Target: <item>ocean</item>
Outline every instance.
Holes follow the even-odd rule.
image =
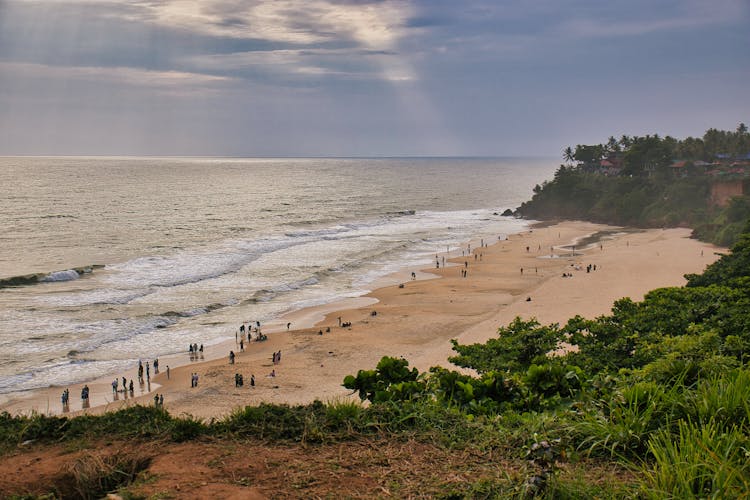
[[[527,222],[499,215],[531,197],[533,187],[554,175],[555,159],[479,158],[279,159],[9,157],[0,159],[0,360],[0,403],[33,389],[73,384],[131,369],[140,360],[186,351],[190,342],[211,345],[234,338],[238,325],[252,321],[271,322],[288,312],[366,294],[379,279],[398,270],[431,267],[438,252],[454,251],[467,241],[491,241],[527,228]]]

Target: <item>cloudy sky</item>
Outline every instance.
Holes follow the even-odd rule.
[[[0,154],[294,156],[492,155],[558,156],[565,145],[604,142],[609,135],[660,133],[681,137],[701,134],[709,127],[733,130],[739,122],[750,122],[750,0],[251,0],[0,0]]]

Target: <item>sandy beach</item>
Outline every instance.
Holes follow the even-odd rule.
[[[130,404],[153,404],[154,393],[163,394],[165,408],[175,415],[189,414],[202,418],[220,417],[239,407],[264,402],[298,404],[354,397],[340,384],[346,375],[373,368],[383,355],[403,357],[422,371],[436,365],[451,366],[446,359],[452,354],[450,339],[465,343],[482,342],[496,335],[497,329],[517,317],[536,318],[542,323],[562,323],[576,314],[591,318],[608,313],[614,301],[626,295],[638,301],[651,289],[685,284],[683,274],[700,272],[725,250],[689,238],[690,229],[629,230],[571,220],[537,228],[482,247],[478,240],[465,244],[464,255],[436,256],[441,268],[404,270],[388,279],[387,284],[364,297],[295,312],[263,327],[268,341],[246,343],[244,353],[233,341],[209,348],[202,359],[191,361],[187,353],[160,359],[161,373],[151,376],[151,388],[136,385],[135,397],[112,401],[111,379],[90,382],[93,406],[82,411],[100,412]],[[52,388],[6,404],[0,409],[14,413],[60,413],[60,388]],[[70,387],[71,415],[81,411],[80,385]],[[245,385],[235,389],[234,373],[243,374]],[[191,388],[191,373],[199,374],[199,387]],[[237,354],[235,365],[230,365],[227,356],[232,349]],[[271,355],[281,350],[281,361],[274,366]],[[255,374],[256,386],[250,387],[250,377]],[[587,265],[596,265],[596,270],[587,273]],[[339,318],[352,326],[339,327]],[[171,364],[169,380],[164,368]],[[120,375],[135,378],[135,372]],[[572,273],[572,277],[562,278],[563,273]],[[584,238],[597,235],[590,243]]]

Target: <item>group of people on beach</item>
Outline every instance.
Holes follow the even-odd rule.
[[[189,348],[188,353],[189,351],[190,360],[193,361],[198,360],[198,358],[203,359],[203,351],[204,353],[203,343],[198,346],[197,342],[189,344]]]
[[[143,362],[139,358],[138,365],[138,380],[141,385],[144,383],[144,366]],[[151,363],[147,361],[145,365],[145,369],[146,381],[150,383],[150,371]],[[157,357],[153,360],[154,374],[159,374],[159,362]],[[124,383],[123,385],[123,391],[124,389]]]
[[[68,411],[67,410],[69,406],[69,389],[66,388],[62,393],[61,398],[62,405],[64,411]]]
[[[244,377],[243,375],[239,373],[235,373],[235,388],[239,388],[244,386]],[[250,386],[253,387],[255,386],[255,378],[254,374],[251,374],[250,381]]]
[[[589,273],[597,270],[597,265],[595,264],[588,264],[585,269],[586,269],[586,273]],[[580,271],[584,268],[579,264],[571,264],[571,266],[575,270]],[[573,277],[573,273],[571,272],[563,272],[562,277],[564,278]]]
[[[238,332],[236,332],[236,343],[238,343],[240,347],[240,352],[244,351],[245,344],[245,340],[249,343],[253,341],[259,342],[267,340],[267,336],[261,332],[261,321],[254,321],[256,322],[249,321],[246,328],[244,323],[240,325]],[[291,323],[287,323],[287,330],[291,328]]]
[[[90,390],[87,384],[81,388],[81,394],[82,408],[88,408],[90,399]],[[69,411],[70,397],[70,392],[68,388],[67,388],[62,391],[61,397],[61,401],[63,412]]]
[[[244,323],[240,325],[239,330],[240,338],[244,338],[245,334],[247,335],[247,342],[253,341],[254,336],[257,341],[261,335],[261,321],[250,321],[246,327]],[[292,323],[287,323],[287,329],[289,329]],[[252,334],[255,333],[255,336]]]
[[[119,382],[117,378],[114,379],[112,383],[112,389],[113,393],[116,397],[119,392],[127,393],[129,391],[131,396],[133,396],[134,390],[134,384],[132,378],[130,381],[129,386],[128,386],[126,377],[122,377],[122,390],[119,389]]]
[[[150,392],[151,365],[156,376],[160,371],[158,358],[154,358],[153,362],[138,360],[137,379],[142,389],[145,384],[148,384],[148,389]],[[133,379],[128,380],[124,375],[122,378],[114,378],[111,383],[112,391],[114,400],[118,400],[121,393],[126,399],[128,396],[134,397],[135,384]],[[84,385],[81,390],[82,407],[85,408],[89,407],[90,395],[90,389],[88,385]],[[61,395],[61,400],[63,411],[68,411],[70,402],[69,389],[66,388]],[[168,365],[166,368],[168,379],[170,370]]]

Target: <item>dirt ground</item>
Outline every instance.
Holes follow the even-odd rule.
[[[73,471],[75,464],[88,460],[98,462],[113,455],[121,459],[136,457],[147,460],[147,464],[127,490],[138,496],[165,498],[324,498],[361,498],[377,496],[416,497],[436,495],[436,488],[446,488],[446,494],[453,484],[470,482],[485,475],[497,477],[506,466],[489,456],[479,456],[466,453],[449,453],[434,446],[411,441],[397,442],[366,441],[350,442],[327,446],[273,445],[249,441],[201,440],[187,443],[131,442],[99,443],[81,450],[49,446],[4,457],[0,461],[3,476],[0,480],[0,491],[3,495],[42,494],[53,492],[66,497],[79,495]]]
[[[327,445],[271,444],[262,442],[207,438],[184,443],[133,441],[75,442],[22,449],[0,457],[0,497],[53,494],[58,498],[79,498],[94,489],[98,480],[92,470],[104,470],[102,463],[114,463],[122,472],[137,461],[130,484],[119,488],[121,498],[205,499],[327,498],[428,498],[472,495],[498,484],[521,483],[530,472],[522,457],[504,458],[496,451],[450,450],[432,444],[403,439],[364,439]],[[590,481],[622,480],[623,470],[597,470]],[[92,498],[105,496],[96,492]]]

